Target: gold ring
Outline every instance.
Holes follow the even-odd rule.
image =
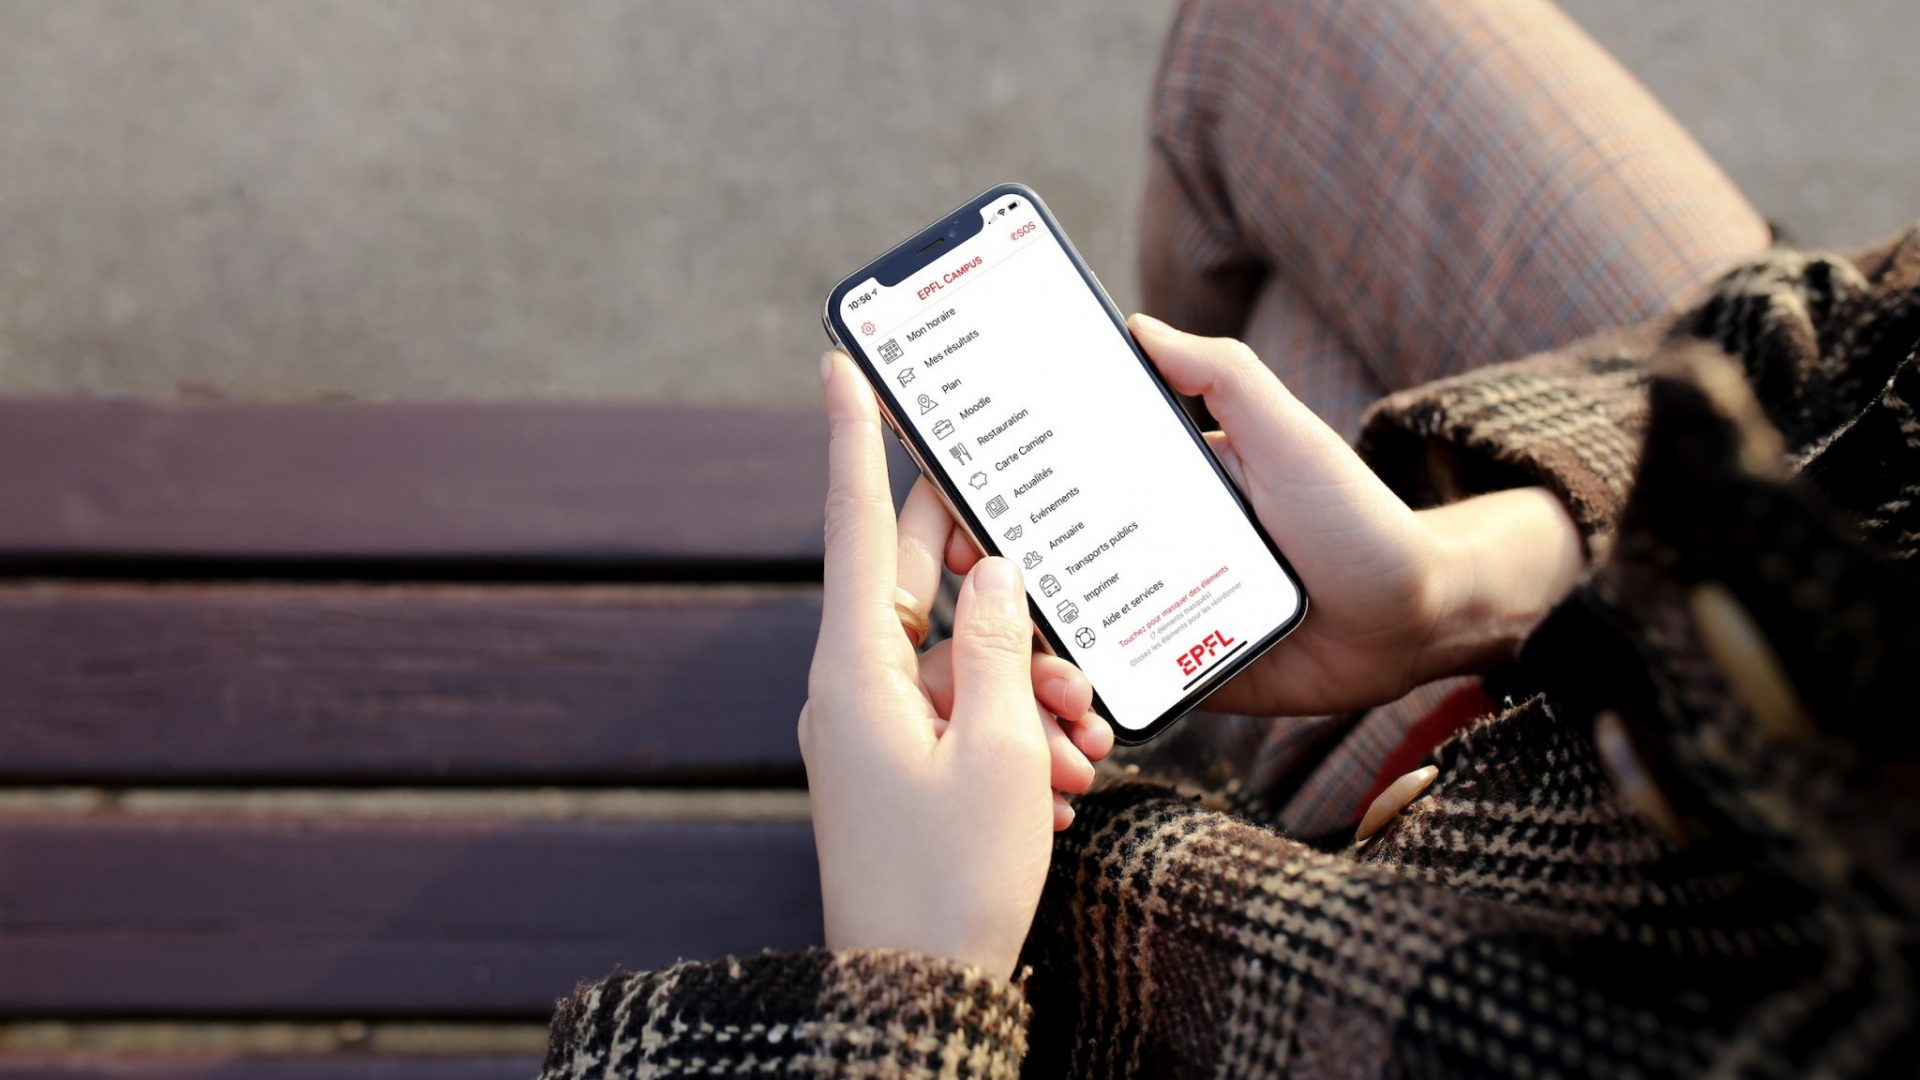
[[[913,648],[918,649],[928,636],[930,625],[928,617],[919,610],[916,598],[902,588],[896,587],[894,605],[903,630]]]

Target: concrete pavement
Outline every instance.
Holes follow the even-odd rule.
[[[236,397],[567,397],[791,403],[813,402],[820,299],[836,275],[991,181],[1024,178],[1044,192],[1123,304],[1133,300],[1133,214],[1144,158],[1143,112],[1168,0],[906,4],[894,0],[516,3],[511,0],[406,0],[389,4],[296,5],[234,0],[0,0],[0,393],[212,394]],[[1909,121],[1920,68],[1904,62],[1905,44],[1920,38],[1920,6],[1900,1],[1572,0],[1568,7],[1666,98],[1766,211],[1814,241],[1857,242],[1919,216],[1920,136]]]

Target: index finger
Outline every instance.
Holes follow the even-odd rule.
[[[896,525],[886,463],[882,424],[873,392],[845,354],[833,349],[822,358],[825,404],[829,425],[829,480],[826,504],[821,643],[864,650],[890,639],[903,639],[893,605],[897,573]]]

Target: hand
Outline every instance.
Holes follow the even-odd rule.
[[[1046,713],[1061,720],[1048,728],[1055,788],[1073,794],[1084,793],[1092,781],[1091,763],[1103,760],[1113,746],[1112,728],[1092,710],[1093,692],[1089,679],[1069,661],[1046,653],[1034,652],[1031,676],[1035,699]],[[929,618],[933,599],[940,585],[940,563],[957,574],[966,575],[982,555],[955,523],[932,483],[922,476],[916,480],[901,509],[897,525],[899,580],[895,601],[907,604],[923,626]],[[944,733],[953,702],[952,639],[928,648],[918,657],[920,684],[935,708],[934,734]],[[1056,799],[1056,829],[1065,829],[1074,814],[1065,799]]]
[[[917,611],[932,600],[941,555],[953,550],[952,523],[930,489],[912,494],[896,523],[890,499],[881,425],[873,395],[845,355],[833,351],[822,360],[831,437],[822,623],[798,730],[808,776],[822,885],[827,945],[836,948],[893,948],[956,960],[1010,978],[1036,908],[1051,851],[1051,833],[1071,822],[1071,809],[1054,791],[1083,792],[1093,780],[1091,764],[1111,748],[1111,730],[1091,710],[1091,688],[1071,663],[1035,654],[1020,568],[1002,559],[979,559],[960,589],[951,644],[917,658],[894,607],[897,588],[911,595]]]
[[[1152,362],[1178,392],[1201,397],[1223,429],[1205,437],[1301,579],[1312,602],[1307,618],[1293,635],[1208,699],[1209,709],[1270,715],[1310,715],[1348,711],[1388,702],[1432,679],[1482,669],[1510,653],[1524,634],[1570,587],[1583,562],[1580,539],[1564,509],[1544,488],[1515,489],[1416,513],[1386,487],[1340,436],[1290,393],[1250,349],[1238,341],[1185,334],[1142,314],[1128,323]]]

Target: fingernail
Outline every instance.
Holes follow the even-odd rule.
[[[1133,320],[1136,330],[1151,334],[1164,336],[1173,333],[1173,328],[1164,322],[1144,313],[1134,313]]]
[[[988,557],[981,560],[973,570],[973,581],[976,595],[1001,597],[1015,595],[1021,592],[1023,587],[1019,568],[1009,560],[997,557]]]
[[[820,377],[824,384],[830,377],[835,354],[830,350],[823,353],[821,357],[820,370]]]

